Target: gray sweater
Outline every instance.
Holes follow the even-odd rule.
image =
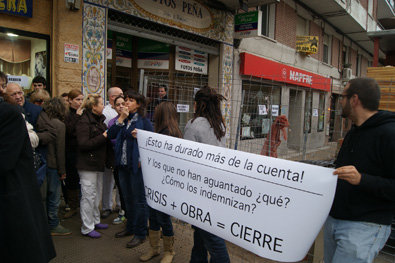
[[[207,119],[202,117],[198,117],[194,120],[195,121],[189,120],[185,127],[184,132],[184,139],[190,140],[193,141],[212,145],[217,146],[225,147],[226,143],[226,138],[222,136],[221,140],[218,140],[215,135],[214,131]]]

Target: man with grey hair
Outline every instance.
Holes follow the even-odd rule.
[[[112,195],[114,184],[113,169],[105,168],[103,179],[102,202],[102,218],[107,218],[111,214],[113,202],[112,201]],[[114,101],[118,96],[123,95],[123,91],[118,87],[111,87],[108,91],[108,97],[109,103],[104,107],[103,114],[106,118],[104,122],[107,126],[110,120],[114,118],[118,115],[114,108]],[[114,221],[115,224],[124,222],[120,219],[123,218],[122,209],[120,209],[120,217],[117,217]],[[120,208],[119,192],[117,192],[117,204]]]

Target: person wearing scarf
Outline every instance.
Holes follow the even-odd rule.
[[[128,90],[125,95],[125,103],[126,107],[122,109],[120,116],[116,122],[108,131],[108,139],[116,139],[115,148],[115,164],[119,170],[119,177],[121,190],[125,203],[127,223],[126,229],[116,234],[117,238],[128,236],[134,236],[127,244],[127,248],[132,248],[141,244],[146,240],[147,232],[147,224],[148,214],[147,203],[145,197],[143,177],[140,165],[137,139],[132,136],[132,131],[136,129],[140,129],[149,131],[153,131],[152,123],[145,117],[145,107],[146,105],[144,96],[132,90]]]

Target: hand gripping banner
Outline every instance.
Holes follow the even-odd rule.
[[[303,259],[313,243],[328,215],[334,196],[337,179],[333,174],[333,169],[258,155],[209,145],[139,130],[137,134],[141,164],[144,180],[146,197],[149,206],[221,237],[262,257],[283,262],[295,262]]]

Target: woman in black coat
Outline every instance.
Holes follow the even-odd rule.
[[[81,108],[84,110],[76,126],[76,135],[78,143],[78,154],[77,167],[80,178],[81,190],[82,195],[80,205],[80,211],[82,222],[81,233],[92,238],[98,238],[102,235],[95,230],[108,228],[108,224],[101,224],[99,206],[102,194],[102,184],[106,158],[107,140],[107,128],[104,123],[105,117],[102,113],[104,107],[103,100],[99,94],[90,94],[85,98]]]

